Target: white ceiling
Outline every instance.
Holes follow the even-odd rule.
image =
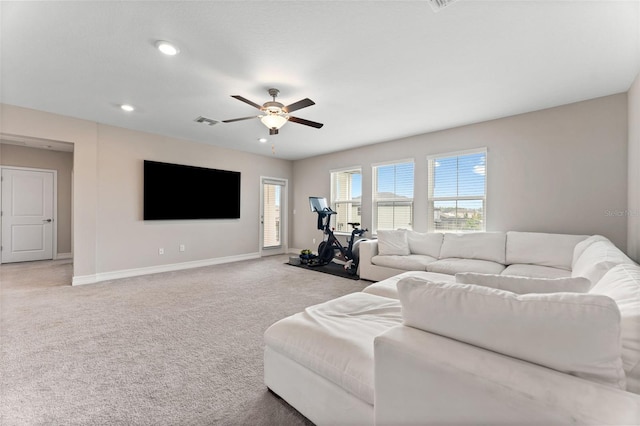
[[[640,69],[640,1],[491,1],[461,0],[435,14],[425,0],[407,1],[171,1],[1,2],[1,102],[270,156],[273,141],[277,158],[297,159],[422,133],[483,121],[627,91]],[[219,120],[255,115],[259,111],[229,96],[238,94],[260,104],[268,100],[268,87],[281,89],[279,100],[286,105],[309,96],[317,105],[294,112],[295,116],[326,124],[320,130],[288,122],[277,136],[270,136],[259,120],[209,126],[192,121],[200,115]],[[169,40],[178,45],[182,52],[173,58],[160,54],[153,46],[157,39]],[[125,113],[117,107],[126,102],[138,107],[134,113]],[[261,145],[258,137],[268,137],[270,142]]]

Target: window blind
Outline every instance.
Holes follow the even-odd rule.
[[[375,186],[373,203],[374,213],[374,229],[379,230],[396,229],[400,228],[413,229],[414,165],[413,161],[398,163],[375,166],[373,168],[374,186]]]
[[[484,231],[486,224],[486,190],[487,152],[485,148],[477,150],[428,157],[428,203],[429,207],[428,228],[429,232],[446,232],[450,231],[465,232]]]
[[[351,169],[331,172],[331,208],[337,212],[334,225],[337,232],[352,232],[348,223],[361,222],[361,200],[362,176],[360,167]]]

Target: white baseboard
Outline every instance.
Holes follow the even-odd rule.
[[[72,286],[89,284],[93,284],[98,282],[97,279],[97,275],[93,274],[95,275],[74,276],[73,275],[72,282]]]
[[[57,253],[55,258],[56,260],[67,259],[71,259],[73,258],[73,254],[71,253]]]
[[[100,273],[94,275],[74,276],[72,281],[72,285],[79,285],[92,284],[104,281],[138,276],[159,273],[176,271],[201,267],[234,262],[260,258],[260,252],[246,254],[186,262],[171,264],[108,272]]]

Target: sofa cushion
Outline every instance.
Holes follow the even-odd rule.
[[[507,231],[506,248],[506,264],[531,264],[571,270],[574,249],[577,244],[588,236],[580,235],[556,234],[544,233]]]
[[[373,339],[378,335],[402,322],[399,301],[364,293],[358,292],[307,308],[302,312],[276,322],[265,333],[265,343],[271,348],[341,387],[369,404],[374,403],[373,350]]]
[[[438,260],[427,265],[427,271],[445,274],[454,275],[457,273],[468,272],[472,272],[492,274],[500,274],[505,268],[505,266],[499,263],[483,260],[452,258],[447,258]]]
[[[383,255],[409,255],[410,253],[407,236],[407,230],[377,230],[378,248],[378,254]]]
[[[572,272],[572,276],[582,276],[587,278],[591,281],[593,285],[597,284],[602,277],[612,268],[620,264],[631,264],[634,262],[629,258],[619,249],[609,241],[597,241],[588,246],[576,261]]]
[[[437,260],[438,259],[428,256],[411,254],[406,256],[388,255],[378,255],[371,258],[371,263],[375,265],[399,269],[409,271],[425,271],[428,264]]]
[[[420,233],[413,231],[407,231],[408,242],[410,251],[413,254],[427,255],[435,258],[439,258],[441,248],[443,240],[443,233]]]
[[[590,293],[608,296],[616,302],[621,313],[622,358],[624,370],[627,374],[627,390],[640,394],[640,266],[633,264],[623,264],[614,267],[606,273],[600,281],[591,289]]]
[[[452,275],[420,271],[408,271],[410,272],[405,272],[370,285],[362,290],[363,292],[380,296],[398,299],[397,282],[402,279],[408,277],[416,277],[424,280],[442,282],[455,282],[455,276]]]
[[[564,269],[554,268],[545,266],[525,264],[513,264],[506,267],[505,271],[502,271],[501,275],[522,276],[536,278],[547,278],[549,279],[571,277],[571,272]]]
[[[440,259],[451,258],[459,258],[485,260],[503,264],[505,263],[505,244],[506,234],[501,232],[480,232],[476,233],[459,234],[451,233],[445,233],[440,253]]]
[[[537,364],[586,379],[625,390],[625,380],[620,351],[620,313],[616,304],[610,297],[594,294],[561,293],[519,295],[505,291],[480,286],[449,283],[432,283],[410,276],[397,283],[404,324]]]
[[[512,292],[518,294],[571,292],[576,293],[587,293],[591,287],[591,282],[587,279],[583,277],[568,278],[559,278],[551,279],[487,274],[469,273],[460,273],[455,275],[456,283],[463,284],[470,284],[479,285]]]
[[[610,242],[606,237],[599,235],[593,235],[580,242],[576,245],[574,249],[571,268],[574,269],[575,264],[578,258],[583,254],[587,247],[588,247],[595,242],[601,241],[605,241]]]

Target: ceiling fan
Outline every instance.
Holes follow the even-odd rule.
[[[260,118],[261,122],[269,129],[269,134],[274,135],[278,134],[279,129],[288,121],[320,129],[324,124],[288,115],[291,112],[314,105],[316,103],[307,98],[286,106],[275,100],[279,93],[278,89],[272,88],[267,91],[274,100],[266,102],[261,106],[239,95],[232,95],[232,97],[248,104],[262,111],[265,115],[251,116],[221,121],[224,123],[228,123],[256,118]]]

